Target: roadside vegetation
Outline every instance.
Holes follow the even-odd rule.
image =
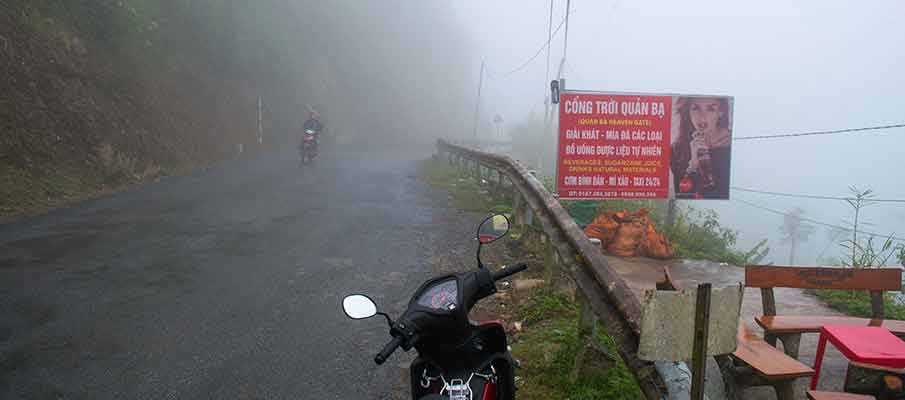
[[[853,256],[843,257],[835,264],[844,268],[877,268],[889,266],[889,259],[895,260],[900,257],[905,250],[905,246],[901,244],[896,245],[889,237],[879,244],[875,244],[873,238],[869,238],[856,245],[849,243],[841,245],[847,249],[854,248]],[[868,318],[872,316],[871,298],[868,292],[864,291],[832,290],[808,290],[807,292],[823,300],[830,307],[848,315]],[[903,298],[903,291],[896,293],[884,293],[885,318],[905,321],[905,298]],[[849,262],[855,260],[854,265]]]
[[[616,361],[600,360],[600,368],[588,368],[592,372],[574,376],[575,359],[582,345],[578,333],[579,317],[576,304],[570,298],[568,286],[563,284],[564,277],[559,282],[547,283],[539,288],[513,294],[519,300],[510,302],[505,308],[508,318],[521,322],[520,329],[509,329],[513,356],[522,362],[517,372],[518,398],[528,400],[542,400],[639,399],[644,398],[632,375],[619,357],[614,357]],[[473,177],[450,165],[446,159],[434,158],[421,162],[420,178],[432,186],[446,190],[454,207],[467,211],[512,213],[512,197],[510,193],[490,190],[487,184],[481,184]],[[599,326],[597,341],[612,354],[616,354],[612,340]],[[520,259],[532,259],[531,265],[542,264],[542,255],[521,254]],[[544,272],[535,269],[526,272],[522,279],[539,278]]]
[[[871,299],[869,293],[865,291],[827,290],[808,290],[808,293],[815,295],[822,300],[830,307],[847,315],[868,318],[872,317]],[[893,295],[886,292],[884,302],[885,319],[905,320],[905,305]]]
[[[896,242],[891,236],[877,241],[875,236],[868,235],[861,231],[861,219],[866,208],[873,204],[874,195],[872,190],[861,190],[855,187],[850,187],[851,198],[846,200],[852,209],[853,216],[847,230],[842,230],[838,233],[851,237],[839,243],[844,255],[835,260],[831,260],[832,264],[847,268],[879,268],[888,266],[896,261],[905,267],[905,244]],[[872,314],[871,302],[869,293],[864,291],[828,290],[809,290],[808,292],[826,302],[830,307],[848,315],[870,318]],[[886,319],[905,320],[905,300],[902,292],[892,294],[885,293],[884,310]]]
[[[431,158],[423,161],[420,169],[422,179],[430,185],[448,190],[454,207],[467,211],[486,213],[512,213],[512,196],[504,196],[489,190],[487,184],[481,185],[476,178],[459,170],[444,160]]]
[[[552,400],[629,399],[642,399],[643,395],[630,372],[618,356],[614,364],[577,379],[572,375],[576,356],[582,344],[578,336],[578,314],[575,304],[561,294],[548,291],[539,291],[520,308],[525,325],[524,332],[512,346],[513,357],[522,361],[522,368],[517,371],[519,378],[519,398],[533,400],[548,399]],[[611,338],[601,333],[595,339],[612,354],[617,354]]]

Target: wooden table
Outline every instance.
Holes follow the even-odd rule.
[[[811,381],[810,390],[816,389],[827,340],[831,342],[845,357],[852,361],[894,368],[905,368],[905,343],[883,327],[857,326],[823,326],[821,330],[814,367],[815,373]]]

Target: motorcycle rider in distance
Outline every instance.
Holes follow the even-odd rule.
[[[324,125],[319,119],[319,115],[316,111],[312,110],[309,113],[309,117],[304,123],[302,127],[302,132],[299,145],[300,151],[303,149],[305,132],[310,130],[314,132],[315,155],[317,153],[319,145],[319,138],[324,129]]]

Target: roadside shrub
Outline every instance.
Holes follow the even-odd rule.
[[[96,150],[99,166],[103,174],[103,180],[108,183],[117,183],[135,181],[140,181],[157,177],[161,175],[161,168],[157,165],[153,163],[148,163],[142,164],[136,159],[116,150],[111,144],[107,143],[97,147]]]

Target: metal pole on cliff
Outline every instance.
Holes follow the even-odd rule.
[[[258,143],[263,145],[263,104],[262,97],[258,95],[257,112],[257,125]]]
[[[482,60],[479,78],[479,81],[477,93],[477,97],[473,125],[473,138],[476,142],[477,138],[478,118],[479,114],[481,99],[481,91],[482,87],[485,64],[483,60]]]

